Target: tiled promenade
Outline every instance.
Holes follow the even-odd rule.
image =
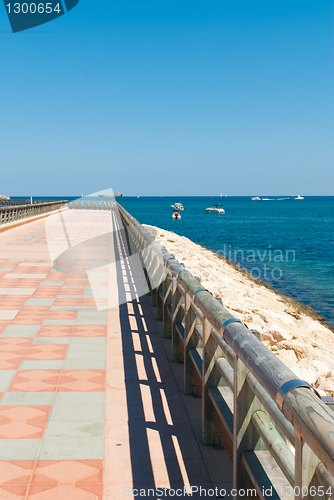
[[[104,274],[98,269],[95,283],[80,266],[80,258],[70,260],[58,271],[52,267],[46,240],[45,221],[55,215],[0,233],[0,500],[108,500],[132,498],[131,490],[152,488],[159,486],[166,488],[164,496],[150,494],[149,498],[168,498],[168,489],[200,484],[204,489],[229,484],[232,480],[231,465],[224,451],[201,445],[200,400],[182,394],[182,365],[169,362],[170,341],[162,338],[147,296],[100,310],[106,303],[107,294],[91,292],[95,285],[108,292],[109,296],[126,295],[133,283],[125,261]],[[118,260],[125,256],[126,246],[121,232],[100,237],[99,244]],[[116,218],[111,221],[118,229],[120,221]],[[183,494],[177,498],[192,498]],[[113,217],[108,211],[104,216]]]

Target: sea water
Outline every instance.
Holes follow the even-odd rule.
[[[303,200],[297,200],[293,197],[279,201],[278,197],[264,196],[271,199],[264,201],[255,201],[248,197],[123,197],[116,200],[140,222],[156,226],[174,232],[229,258],[246,270],[255,278],[261,279],[280,292],[291,297],[305,305],[311,306],[316,312],[334,326],[334,197],[307,197]],[[184,207],[181,220],[173,220],[171,204],[182,201]],[[220,203],[226,209],[223,215],[205,213],[205,207]]]

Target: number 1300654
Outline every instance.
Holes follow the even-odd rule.
[[[8,3],[6,6],[8,10],[8,14],[14,13],[17,14],[23,13],[24,14],[28,13],[33,14],[37,13],[42,14],[46,13],[49,14],[55,12],[59,14],[61,10],[59,2],[54,8],[52,3],[37,3],[39,4],[33,3],[13,3],[15,4]]]

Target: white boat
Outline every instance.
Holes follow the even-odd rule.
[[[298,200],[302,200],[305,198],[299,195],[294,199]]]
[[[212,206],[205,209],[205,210],[207,213],[211,213],[224,214],[225,212],[222,205],[220,204],[216,204],[218,205],[212,205]]]
[[[172,215],[172,218],[176,220],[182,219],[181,218],[181,216],[179,212],[175,211]]]
[[[180,203],[176,203],[172,205],[171,206],[172,209],[176,211],[183,211],[184,209],[184,208],[181,202]]]
[[[261,198],[259,197],[253,197],[250,199],[255,200],[261,200]]]

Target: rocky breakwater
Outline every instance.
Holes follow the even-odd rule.
[[[187,238],[179,236],[172,232],[151,226],[145,226],[169,252],[195,276],[199,277],[203,285],[215,296],[221,297],[226,308],[236,317],[246,324],[249,328],[258,330],[261,334],[264,344],[299,377],[312,385],[323,395],[329,395],[334,397],[334,334],[328,325],[321,323],[321,319],[309,308],[302,305],[291,299],[276,292],[263,283],[253,279],[238,267],[221,256],[193,242]]]

